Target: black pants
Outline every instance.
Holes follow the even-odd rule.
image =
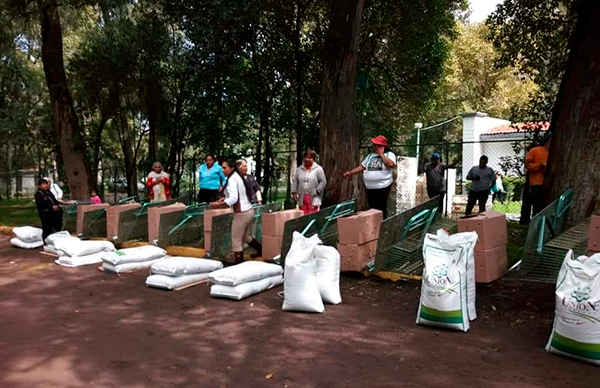
[[[387,187],[380,189],[367,189],[367,197],[369,208],[374,209],[381,210],[383,213],[383,218],[386,219],[388,214],[387,210],[388,200],[389,194],[391,189],[391,185]]]
[[[470,190],[468,196],[468,201],[466,211],[466,215],[471,215],[474,207],[477,202],[479,203],[479,213],[483,213],[486,209],[486,205],[489,195],[489,190],[479,191]]]
[[[44,241],[50,234],[61,231],[62,229],[63,215],[62,211],[53,211],[49,212],[39,213],[40,218],[43,232],[42,237]]]
[[[208,203],[216,201],[218,198],[219,190],[200,189],[200,191],[198,195],[198,202],[201,203]]]
[[[446,193],[445,191],[439,191],[427,188],[427,193],[428,191],[428,197],[431,199],[439,195],[438,214],[443,214],[444,206],[444,200]]]
[[[533,212],[533,217],[534,217],[543,210],[544,206],[543,197],[543,185],[538,185],[534,186],[531,186],[530,195],[530,201],[532,206]]]

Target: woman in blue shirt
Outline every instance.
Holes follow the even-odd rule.
[[[220,188],[221,188],[226,180],[226,178],[221,167],[217,163],[216,165],[214,156],[209,154],[205,158],[205,163],[201,165],[199,172],[200,191],[198,195],[198,199],[199,203],[210,203],[216,201],[218,197]]]

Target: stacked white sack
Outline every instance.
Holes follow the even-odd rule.
[[[104,253],[101,258],[103,263],[102,268],[108,272],[118,273],[131,272],[142,269],[149,269],[153,264],[159,260],[164,259],[166,255],[166,251],[158,247],[150,245],[140,247],[123,249],[108,253]]]
[[[208,279],[210,273],[223,268],[222,262],[214,260],[194,258],[192,257],[167,257],[153,264],[150,269],[151,274],[146,280],[146,286],[170,290],[186,286],[203,280]]]
[[[43,233],[42,229],[29,226],[22,227],[17,227],[13,228],[13,232],[16,236],[10,240],[11,245],[18,248],[25,249],[34,249],[42,247],[43,245],[42,235]]]
[[[52,244],[52,249],[59,253],[60,257],[55,262],[62,266],[71,267],[75,267],[99,263],[102,263],[102,254],[108,252],[114,252],[115,248],[113,243],[108,241],[83,241],[78,238],[74,238],[70,237],[65,237],[53,239]]]
[[[211,296],[231,299],[240,300],[280,285],[283,283],[283,270],[281,266],[273,264],[257,261],[248,261],[212,272],[208,277],[213,284],[211,288]]]

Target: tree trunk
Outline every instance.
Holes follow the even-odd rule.
[[[325,40],[324,69],[322,90],[320,140],[320,150],[322,165],[325,171],[328,182],[324,198],[324,207],[354,198],[358,201],[359,208],[363,208],[365,203],[364,187],[358,174],[349,179],[342,178],[343,172],[353,169],[360,162],[359,147],[360,139],[357,119],[355,82],[356,78],[361,19],[365,0],[333,0],[330,26]]]
[[[124,157],[125,171],[125,176],[127,183],[127,194],[131,196],[135,195],[137,191],[136,172],[136,162],[133,153],[133,143],[131,137],[131,133],[127,116],[126,103],[119,92],[119,114],[121,134],[122,148]]]
[[[600,170],[593,167],[597,165],[597,157],[600,153],[600,83],[600,51],[597,46],[600,41],[600,2],[592,1],[581,1],[575,30],[571,38],[569,58],[554,107],[550,130],[553,135],[546,175],[546,199],[548,203],[559,196],[564,191],[570,188],[575,191],[575,199],[569,216],[572,221],[580,220],[600,210]]]
[[[303,130],[302,109],[302,67],[301,46],[302,20],[300,5],[298,3],[296,11],[296,34],[294,44],[295,49],[296,65],[296,114],[297,118],[296,123],[296,160],[298,166],[302,163],[302,150],[303,146],[302,135]]]
[[[85,144],[82,138],[72,99],[68,88],[63,58],[63,47],[61,26],[58,5],[54,2],[39,0],[38,3],[41,14],[42,56],[44,71],[49,90],[53,116],[53,124],[60,143],[61,154],[65,166],[72,199],[81,199],[88,198],[90,190],[97,187],[92,179],[90,166],[85,151]]]
[[[265,100],[261,102],[260,113],[260,124],[261,130],[264,134],[265,140],[265,158],[264,181],[263,179],[264,187],[264,192],[266,195],[265,201],[269,200],[270,187],[271,183],[271,163],[272,155],[270,133],[270,125],[271,103],[269,100]]]
[[[160,86],[152,80],[148,80],[146,86],[145,95],[146,107],[148,112],[149,132],[149,137],[148,141],[149,145],[148,149],[149,151],[148,157],[151,162],[155,162],[157,157],[157,134],[159,133],[160,119]]]

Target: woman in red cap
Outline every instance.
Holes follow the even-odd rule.
[[[396,156],[388,147],[388,142],[385,136],[380,135],[370,140],[373,145],[373,152],[367,156],[363,162],[357,167],[350,171],[343,173],[344,177],[349,177],[352,175],[363,172],[364,181],[366,186],[368,203],[370,208],[381,210],[385,218],[387,218],[387,206],[388,198],[393,180],[393,169],[396,165]]]

